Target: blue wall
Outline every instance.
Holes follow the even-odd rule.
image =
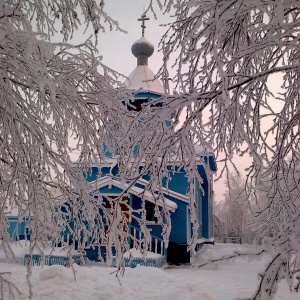
[[[182,201],[172,197],[168,196],[169,199],[177,204],[177,208],[175,212],[171,214],[171,223],[172,227],[170,235],[170,242],[181,243],[187,243],[187,206],[188,204]]]
[[[166,176],[163,180],[163,186],[166,187],[168,186],[169,189],[175,192],[179,193],[183,195],[186,195],[189,185],[185,170],[181,168],[175,166],[175,167],[168,166],[168,170],[170,171],[170,180],[167,181],[167,180]],[[174,174],[173,172],[174,169]]]
[[[196,181],[195,187],[196,191],[195,190],[196,194],[195,197],[196,197],[195,201],[197,206],[197,215],[199,224],[198,237],[199,238],[203,237],[202,236],[203,226],[203,206],[202,208],[203,195],[202,191],[201,191],[199,183]]]
[[[203,185],[202,185],[205,194],[203,195],[202,196],[202,237],[207,238],[209,238],[209,214],[208,195],[208,184],[206,183]]]
[[[105,194],[119,194],[123,192],[123,190],[117,187],[113,186],[110,188],[107,186],[103,186],[105,187],[100,188],[100,193]]]
[[[97,179],[98,172],[98,168],[96,167],[92,167],[90,171],[90,173],[89,171],[86,175],[85,173],[83,174],[85,179],[87,182],[91,182]]]
[[[209,194],[207,178],[205,168],[201,165],[198,166],[198,171],[204,182],[201,186],[205,189],[203,194],[198,183],[196,181],[196,195],[197,213],[200,227],[198,233],[198,238],[204,237],[209,238],[212,232],[210,228],[212,224],[211,218],[212,214],[211,204],[208,198]],[[187,222],[190,222],[187,219],[187,203],[170,196],[165,196],[177,204],[177,208],[175,212],[171,214],[172,228],[169,241],[179,243],[187,243]],[[167,183],[167,178],[163,178],[163,186],[168,188],[173,191],[183,195],[186,195],[189,186],[188,179],[186,176],[186,172],[182,168],[169,166],[168,169],[171,173],[170,179]],[[104,194],[120,194],[123,190],[114,186],[109,189],[107,185],[99,190]],[[133,209],[141,209],[141,199],[135,195],[131,195]],[[152,229],[152,234],[157,237],[161,236],[162,229],[160,225],[149,225],[148,227]],[[91,174],[87,178],[88,182],[96,179],[98,174],[97,168],[93,166]],[[108,167],[100,169],[103,175],[108,174],[110,169]],[[136,183],[135,186],[140,188],[144,188],[143,184]],[[132,225],[136,227],[140,225],[133,219]],[[146,175],[142,177],[148,181],[151,176]],[[140,215],[136,216],[140,218]]]
[[[162,225],[160,224],[154,225],[154,224],[152,225],[147,225],[147,228],[151,229],[151,235],[158,238],[162,239],[162,235],[161,237],[162,231]],[[131,194],[132,207],[134,210],[138,210],[142,208],[142,203],[141,198],[138,197],[138,196]],[[134,217],[133,219],[132,217],[132,221],[131,225],[139,229],[140,228],[139,224]],[[141,213],[136,213],[135,211],[134,215],[138,218],[142,217],[141,216]]]
[[[198,165],[198,171],[203,181],[202,186],[204,190],[204,194],[201,190],[199,183],[196,182],[195,189],[196,187],[196,198],[197,212],[200,228],[199,226],[198,238],[202,237],[207,238],[211,237],[212,231],[212,211],[211,202],[209,199],[209,184],[207,181],[206,171],[203,165]],[[187,243],[188,236],[187,232],[188,228],[192,229],[190,225],[187,229],[187,222],[191,222],[188,218],[187,211],[188,203],[168,195],[164,196],[177,204],[177,209],[173,214],[171,211],[171,217],[172,227],[170,235],[170,242],[179,243]],[[185,170],[176,166],[168,166],[168,170],[170,171],[170,177],[169,182],[166,176],[163,180],[163,186],[166,187],[168,186],[169,190],[176,192],[183,195],[186,195],[189,185]],[[91,168],[91,173],[86,176],[87,181],[92,181],[97,179],[97,176],[104,176],[110,173],[110,168],[108,167],[102,168],[99,175],[97,167]],[[123,192],[123,190],[117,187],[113,186],[110,188],[106,186],[100,189],[101,194],[119,194]],[[132,209],[136,210],[141,209],[141,199],[135,195],[131,194]],[[161,225],[148,225],[147,227],[152,229],[151,235],[158,237],[161,237],[162,227]],[[132,217],[132,226],[139,228],[138,222]],[[115,166],[112,173],[117,176],[118,168]],[[137,183],[134,185],[140,188],[144,188],[143,184]],[[143,176],[143,179],[150,180],[149,174]],[[136,217],[140,218],[140,213],[135,213]],[[211,157],[205,157],[206,162]]]
[[[102,177],[107,175],[110,174],[110,167],[102,167],[100,171],[98,167],[91,167],[90,172],[82,174],[87,182],[91,182],[94,181],[100,176]]]

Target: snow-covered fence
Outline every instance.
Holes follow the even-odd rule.
[[[32,254],[34,255],[26,254],[25,253],[24,261],[24,265],[30,265],[30,264],[34,266],[47,265],[49,266],[53,265],[57,265],[70,266],[70,264],[75,263],[79,265],[82,263],[81,257],[79,255],[75,255],[71,256],[73,257],[48,255],[44,256],[44,261],[42,261],[42,256],[38,254]]]
[[[134,226],[131,226],[131,235],[129,235],[129,244],[132,249],[129,251],[130,255],[129,257],[125,254],[123,258],[123,263],[124,267],[129,267],[134,268],[140,265],[140,266],[155,267],[160,268],[165,264],[166,260],[166,250],[165,245],[163,239],[157,237],[152,235],[147,247],[147,254],[145,257],[141,257],[140,248],[145,242],[144,234],[140,229]],[[112,263],[112,267],[116,267],[116,257],[114,257]]]
[[[166,261],[166,257],[164,256],[160,256],[162,257],[154,258],[135,258],[125,257],[124,260],[124,267],[129,267],[134,268],[138,266],[156,267],[158,268],[162,267],[165,263]],[[112,263],[112,267],[116,267],[116,258],[114,258]]]

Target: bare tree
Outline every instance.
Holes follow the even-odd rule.
[[[252,192],[248,187],[264,190],[268,196],[268,201],[258,214],[262,215],[265,226],[274,220],[274,211],[282,213],[285,229],[273,242],[282,248],[281,262],[273,261],[265,273],[274,284],[270,289],[262,282],[255,299],[274,294],[279,271],[287,278],[297,279],[296,275],[300,261],[291,257],[299,257],[298,229],[299,211],[299,71],[299,38],[300,4],[293,0],[241,0],[165,1],[167,11],[172,9],[177,19],[169,28],[161,43],[164,56],[164,65],[160,73],[168,90],[170,63],[177,71],[172,79],[177,93],[154,101],[135,115],[128,113],[122,105],[112,100],[116,92],[111,89],[115,81],[99,74],[98,67],[102,66],[105,76],[111,71],[100,64],[90,41],[76,47],[66,44],[79,24],[77,9],[83,12],[85,23],[93,26],[95,33],[104,28],[103,24],[118,27],[117,23],[110,19],[103,9],[104,2],[82,0],[57,2],[36,0],[32,1],[6,1],[0,11],[1,45],[0,50],[1,128],[0,229],[2,238],[7,239],[4,207],[9,203],[18,205],[21,217],[26,211],[37,216],[32,226],[34,233],[33,242],[46,240],[47,235],[59,236],[59,226],[52,227],[53,215],[48,217],[46,211],[53,211],[54,205],[49,199],[48,186],[59,186],[65,197],[71,199],[73,216],[80,216],[74,231],[103,235],[97,228],[97,209],[106,209],[86,192],[81,174],[83,169],[87,171],[91,159],[103,158],[102,140],[119,151],[119,164],[123,166],[121,176],[131,184],[144,174],[152,174],[147,189],[163,202],[162,193],[157,193],[163,186],[163,179],[176,169],[167,167],[172,165],[185,168],[190,185],[190,209],[194,233],[190,249],[195,245],[198,227],[195,204],[192,200],[196,184],[202,181],[197,174],[197,162],[213,151],[219,157],[226,157],[223,171],[227,171],[234,155],[249,154],[253,163],[247,171],[247,196]],[[116,212],[106,214],[113,221],[111,238],[118,242],[117,234],[125,234]],[[79,172],[71,167],[69,150],[80,149]],[[47,40],[56,29],[62,30],[65,44],[50,44]],[[272,81],[279,80],[282,90],[276,97],[271,88]],[[36,34],[30,22],[36,18]],[[195,152],[195,144],[201,145],[201,151]],[[164,231],[166,238],[170,229],[166,224]],[[171,126],[166,124],[165,119],[173,119]],[[138,144],[138,153],[134,155],[132,150]],[[86,221],[90,221],[90,231],[85,228]],[[65,225],[66,219],[60,218],[60,225]],[[70,145],[70,137],[74,138],[75,146]],[[165,205],[162,214],[169,216]],[[297,291],[297,283],[293,282],[293,288]]]
[[[216,205],[215,213],[216,215],[222,223],[223,228],[222,233],[228,242],[247,243],[253,243],[258,224],[253,224],[253,201],[252,197],[248,197],[245,192],[245,179],[241,176],[234,173],[229,173],[229,177],[226,181],[226,187],[227,189],[224,195],[224,199]]]

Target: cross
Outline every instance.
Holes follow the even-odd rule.
[[[143,14],[142,14],[141,18],[138,19],[138,21],[142,21],[142,26],[141,24],[142,30],[142,37],[144,37],[145,27],[146,29],[145,22],[146,20],[150,20],[151,19],[147,18],[145,13]]]

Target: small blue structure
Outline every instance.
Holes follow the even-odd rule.
[[[98,186],[100,194],[104,197],[104,201],[107,201],[105,196],[112,198],[116,197],[126,191],[126,196],[123,196],[131,208],[135,211],[142,210],[142,204],[141,196],[143,193],[145,200],[146,220],[148,221],[147,228],[151,229],[151,235],[152,239],[150,251],[164,255],[166,254],[162,237],[162,225],[155,222],[155,202],[157,205],[157,200],[153,199],[150,193],[144,192],[149,180],[146,175],[137,181],[135,185],[129,187],[118,180],[116,176],[111,176],[112,171],[117,174],[117,167],[114,163],[114,159],[112,157],[109,164],[100,168],[96,166],[91,167],[92,173],[86,178],[92,191],[94,186]],[[167,261],[177,263],[188,263],[190,258],[187,248],[192,236],[192,225],[190,219],[190,215],[189,206],[190,200],[187,195],[189,185],[185,170],[179,167],[175,167],[176,172],[172,173],[171,178],[168,184],[168,189],[165,188],[163,195],[166,201],[166,205],[170,213],[172,226],[169,239],[169,245],[167,251]],[[198,239],[208,239],[213,236],[212,217],[212,177],[207,170],[208,166],[211,171],[216,171],[216,166],[213,154],[212,155],[206,158],[207,165],[199,162],[198,171],[203,181],[202,188],[196,183],[195,203],[197,207],[197,216],[200,227],[198,233]],[[138,222],[135,218],[129,218],[128,222],[128,226],[131,236],[137,238],[141,234]],[[87,252],[87,258],[92,255]],[[158,202],[159,207],[164,204]]]

